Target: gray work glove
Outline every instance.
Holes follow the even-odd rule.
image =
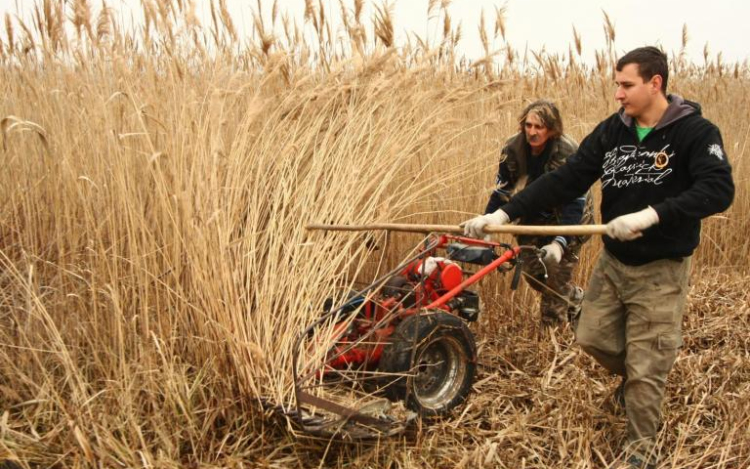
[[[564,251],[564,249],[561,244],[555,241],[553,241],[546,245],[541,248],[545,253],[543,259],[542,259],[544,263],[549,265],[554,264],[559,264],[562,258]]]
[[[607,235],[612,238],[622,241],[628,241],[636,239],[642,236],[642,231],[658,223],[659,219],[658,215],[652,207],[647,207],[646,209],[636,212],[620,216],[610,221],[606,226]]]
[[[507,224],[510,220],[507,214],[503,210],[499,209],[497,211],[470,219],[462,224],[465,236],[479,239],[485,237],[484,227],[488,225],[502,225]]]

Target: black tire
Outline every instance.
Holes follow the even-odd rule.
[[[440,311],[407,317],[398,325],[386,344],[378,365],[378,372],[389,374],[383,376],[381,383],[387,397],[394,401],[405,400],[407,407],[426,417],[444,415],[463,403],[470,393],[476,370],[476,343],[473,335],[464,321],[453,315]]]

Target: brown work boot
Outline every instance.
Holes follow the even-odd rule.
[[[622,457],[628,469],[656,469],[659,465],[660,457],[652,451],[643,452],[644,448],[637,444],[630,444],[625,447]]]
[[[628,457],[627,462],[630,468],[635,469],[656,469],[658,464],[654,463],[648,462],[643,459],[639,456],[634,454]]]

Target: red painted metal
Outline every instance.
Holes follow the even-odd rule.
[[[488,265],[479,270],[473,275],[451,290],[438,298],[438,299],[424,307],[427,309],[441,308],[450,300],[469,286],[475,283],[490,272],[495,270],[501,265],[515,257],[520,252],[520,248],[517,247],[507,251],[497,259]]]
[[[360,312],[359,317],[339,322],[335,327],[337,337],[336,344],[329,352],[324,373],[353,366],[364,366],[377,364],[389,337],[395,329],[396,322],[425,309],[431,310],[442,309],[450,312],[449,301],[488,274],[518,255],[520,248],[516,247],[507,250],[489,265],[485,266],[462,282],[463,271],[457,264],[440,263],[440,267],[424,279],[420,278],[420,267],[425,260],[417,260],[406,266],[400,273],[417,284],[414,290],[414,306],[402,309],[393,314],[398,305],[396,298],[372,299],[367,301]],[[439,241],[427,254],[432,255],[452,241],[456,241],[467,245],[485,247],[501,247],[499,243],[443,234],[439,236]],[[371,332],[369,341],[357,343],[357,339]]]

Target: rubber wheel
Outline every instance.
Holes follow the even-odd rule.
[[[402,321],[396,328],[385,347],[378,364],[378,372],[387,373],[381,380],[381,385],[387,397],[394,401],[405,400],[407,407],[425,417],[444,415],[463,403],[470,393],[476,370],[476,346],[474,336],[464,321],[458,317],[444,312],[431,312],[424,314],[411,316]]]

